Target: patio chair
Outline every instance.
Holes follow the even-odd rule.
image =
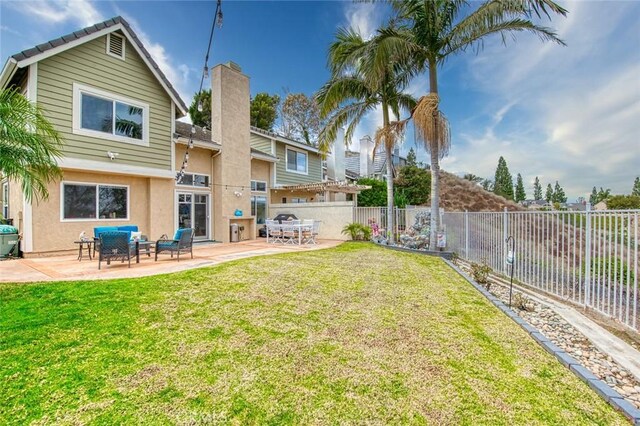
[[[104,259],[109,266],[112,260],[120,260],[123,262],[127,259],[129,268],[131,265],[131,258],[135,256],[135,244],[131,244],[130,241],[129,233],[125,231],[106,231],[100,233],[99,240],[99,269],[101,269],[101,263]]]
[[[165,240],[161,239],[156,242],[155,247],[155,262],[158,258],[158,254],[165,252],[170,252],[172,259],[175,252],[176,253],[178,262],[181,253],[190,253],[193,260],[193,246],[194,228],[181,228],[176,231],[173,240]]]
[[[303,242],[306,244],[318,244],[316,240],[319,233],[320,221],[316,220],[313,220],[309,231],[305,226],[303,233]]]
[[[282,239],[285,244],[296,244],[297,238],[298,240],[298,235],[299,227],[295,226],[297,225],[295,220],[288,221],[282,221]],[[300,222],[298,219],[298,223]]]
[[[311,239],[312,239],[313,229],[314,220],[312,219],[306,219],[302,221],[301,234],[302,232],[302,243],[309,244]]]
[[[267,243],[272,242],[270,243],[284,242],[282,232],[282,228],[279,222],[275,220],[270,220],[266,220],[267,232]]]

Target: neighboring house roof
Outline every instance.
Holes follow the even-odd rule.
[[[74,47],[115,31],[120,30],[134,47],[143,60],[180,110],[181,114],[185,116],[189,110],[165,75],[151,56],[129,24],[124,18],[117,16],[103,22],[90,26],[15,54],[8,59],[0,75],[0,86],[4,87],[10,80],[16,69],[21,68]]]
[[[293,146],[315,153],[320,153],[320,150],[316,146],[309,145],[304,142],[299,141],[280,135],[279,134],[262,129],[250,125],[250,131],[256,134],[262,135]]]
[[[192,127],[195,127],[196,132],[193,135],[192,139],[195,147],[210,149],[218,152],[221,148],[221,144],[212,141],[212,136],[210,131],[202,127],[179,121],[175,121],[175,130],[174,137],[178,143],[187,144],[192,134]]]
[[[200,126],[194,126],[188,123],[179,121],[175,121],[175,133],[180,136],[187,138],[191,136],[192,127],[195,127],[196,132],[193,136],[193,140],[198,140],[210,142],[213,141],[211,131],[207,129]]]
[[[278,162],[279,160],[278,158],[272,155],[259,150],[252,147],[251,150],[251,158],[270,162]]]

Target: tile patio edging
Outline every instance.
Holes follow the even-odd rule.
[[[556,357],[561,364],[568,368],[580,379],[584,382],[615,409],[619,411],[636,426],[640,426],[640,410],[624,399],[622,395],[592,374],[589,370],[580,364],[577,360],[554,344],[535,328],[518,315],[500,300],[476,282],[448,259],[443,258],[443,261],[484,296],[494,305],[521,327],[525,331],[541,346],[548,352]]]

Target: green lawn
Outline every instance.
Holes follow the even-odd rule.
[[[215,267],[169,275],[137,279],[0,286],[0,423],[77,423],[284,424],[388,423],[445,424],[624,424],[625,420],[438,259],[381,249],[370,244],[347,243],[334,249],[240,260]]]

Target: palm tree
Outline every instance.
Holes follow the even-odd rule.
[[[346,125],[345,140],[350,141],[356,128],[364,116],[373,111],[380,106],[382,110],[382,127],[376,134],[375,140],[376,148],[381,144],[385,145],[387,177],[387,227],[389,242],[394,243],[393,228],[393,171],[392,152],[400,134],[397,129],[402,129],[406,121],[400,122],[400,113],[403,109],[409,111],[417,104],[413,97],[402,92],[412,74],[392,64],[374,73],[373,68],[378,56],[382,54],[378,40],[380,34],[370,40],[364,40],[361,35],[352,30],[340,29],[337,34],[335,42],[330,46],[328,63],[333,77],[316,93],[316,99],[320,108],[321,117],[328,119],[318,138],[320,148],[326,152],[337,136],[338,130]],[[394,115],[397,121],[391,122],[390,113]]]
[[[469,48],[482,49],[484,37],[493,34],[500,34],[505,44],[508,36],[523,31],[535,34],[543,41],[550,41],[565,45],[552,29],[534,24],[531,20],[534,14],[539,18],[543,14],[550,18],[550,12],[566,16],[567,11],[551,0],[488,0],[471,12],[463,16],[471,7],[470,2],[463,0],[399,0],[391,2],[397,14],[399,26],[386,32],[380,42],[384,47],[381,51],[394,52],[387,57],[381,56],[377,65],[378,70],[383,69],[394,55],[399,61],[412,65],[416,73],[429,72],[429,94],[421,98],[412,114],[417,133],[430,153],[432,177],[431,184],[431,224],[430,247],[435,247],[436,234],[440,227],[439,208],[440,181],[439,176],[439,160],[446,155],[450,146],[449,122],[439,109],[438,80],[438,69],[448,58]]]
[[[62,176],[55,159],[61,155],[60,151],[62,140],[59,134],[44,116],[40,107],[26,99],[16,88],[0,91],[0,175],[20,182],[25,199],[30,202],[34,199],[44,199],[48,198],[47,183]]]

